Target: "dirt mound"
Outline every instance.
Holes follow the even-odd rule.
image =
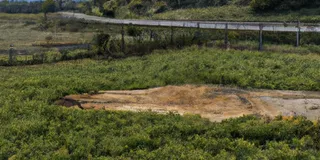
[[[220,121],[224,119],[251,114],[259,114],[273,117],[280,114],[288,116],[295,115],[302,115],[306,116],[310,119],[317,119],[320,115],[320,92],[303,92],[285,91],[263,90],[245,90],[234,88],[211,86],[202,86],[186,85],[184,86],[170,86],[155,88],[144,90],[120,91],[102,91],[95,95],[90,95],[86,94],[82,95],[70,95],[59,101],[58,104],[69,107],[73,104],[76,104],[77,108],[90,109],[117,110],[142,111],[151,111],[161,113],[175,112],[181,114],[198,114],[213,121]]]

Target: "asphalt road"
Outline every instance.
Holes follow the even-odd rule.
[[[90,21],[109,24],[126,25],[148,26],[152,27],[156,26],[167,27],[190,28],[214,29],[219,29],[238,30],[257,31],[261,30],[265,31],[282,32],[298,32],[300,27],[300,32],[320,32],[320,24],[313,24],[307,23],[309,24],[300,23],[302,24],[294,23],[289,23],[267,22],[233,22],[211,21],[187,21],[165,20],[144,20],[136,19],[138,20],[128,19],[114,19],[102,17],[95,16],[91,16],[79,13],[63,12],[58,13],[64,18],[81,19],[81,20]]]

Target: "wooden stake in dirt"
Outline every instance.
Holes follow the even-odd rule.
[[[228,49],[229,47],[228,42],[229,44],[228,39],[228,23],[226,23],[225,28],[225,36],[224,41],[225,49]]]
[[[261,23],[259,26],[260,30],[259,31],[259,49],[257,50],[262,51],[263,49],[263,26]]]
[[[298,21],[297,24],[297,29],[296,42],[296,47],[299,47],[300,45],[300,34],[301,30],[300,25],[300,21]]]

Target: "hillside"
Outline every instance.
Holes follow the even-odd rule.
[[[119,0],[93,0],[86,2],[79,6],[80,10],[89,14],[121,18],[143,18],[166,19],[178,19],[219,20],[244,21],[295,21],[300,20],[304,22],[319,22],[319,15],[320,11],[318,7],[320,6],[319,2],[314,0],[306,0],[302,1],[296,0],[291,1],[273,0],[210,0],[212,1],[204,0],[179,0],[175,1],[165,0],[155,0],[151,1],[147,0],[131,0],[127,1]]]
[[[318,23],[320,22],[320,9],[303,9],[296,11],[290,11],[279,13],[275,12],[257,13],[251,10],[251,8],[247,6],[243,6],[241,7],[233,5],[227,5],[229,6],[215,7],[199,8],[187,9],[183,9],[175,10],[153,15],[151,19],[159,19],[182,20],[208,20],[231,21],[267,21],[294,22],[299,21],[303,22]]]

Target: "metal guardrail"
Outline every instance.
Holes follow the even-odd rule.
[[[79,13],[61,12],[60,11],[60,15],[65,18],[70,18],[81,19],[87,21],[91,21],[108,24],[127,25],[148,26],[153,27],[151,26],[158,27],[156,26],[165,27],[191,28],[212,29],[218,29],[239,30],[258,31],[262,30],[263,31],[286,32],[320,32],[320,24],[302,23],[296,22],[298,23],[288,23],[266,22],[232,22],[210,21],[186,21],[164,20],[143,20],[121,19],[113,19],[102,17],[92,16]]]

